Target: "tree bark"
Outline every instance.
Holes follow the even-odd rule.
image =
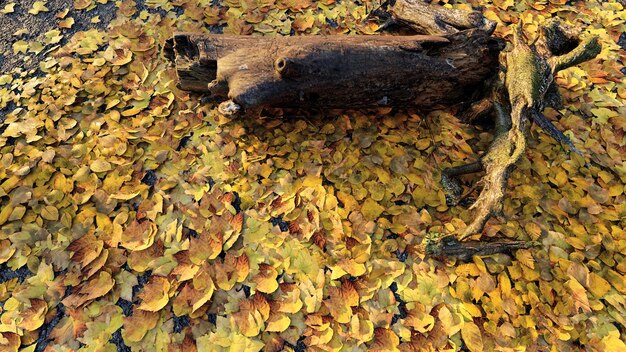
[[[242,37],[220,35],[178,34],[168,41],[164,52],[176,65],[181,89],[227,97],[243,108],[253,108],[263,106],[309,108],[351,108],[385,106],[406,107],[410,106],[431,107],[435,105],[455,103],[468,98],[478,85],[496,73],[499,53],[503,46],[502,40],[492,37],[486,31],[474,29],[443,36],[352,36]]]
[[[382,8],[390,15],[392,20],[404,23],[419,33],[438,35],[451,34],[468,29],[480,29],[492,34],[497,24],[484,18],[480,11],[465,11],[447,8],[439,5],[434,5],[429,3],[424,0],[388,0],[383,4]]]

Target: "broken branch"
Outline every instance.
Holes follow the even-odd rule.
[[[518,241],[477,241],[469,240],[461,242],[453,236],[447,236],[440,238],[431,234],[432,238],[427,239],[425,250],[426,254],[437,257],[454,257],[465,262],[472,260],[472,256],[483,256],[509,252],[514,250],[531,248],[540,245],[536,242]]]
[[[490,21],[483,17],[481,11],[465,11],[446,8],[442,6],[430,4],[422,0],[389,0],[382,6],[390,15],[393,20],[404,23],[419,33],[435,35],[440,35],[453,34],[468,29],[479,29],[491,34],[495,28],[496,23]]]

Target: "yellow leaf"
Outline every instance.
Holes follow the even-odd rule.
[[[425,333],[433,329],[435,322],[435,318],[430,314],[426,312],[423,304],[417,304],[415,308],[410,310],[408,314],[404,320],[404,324],[408,327],[411,327],[417,331],[421,333]],[[446,322],[442,321],[444,330],[446,332]],[[444,319],[445,317],[445,310],[444,312]]]
[[[9,218],[12,213],[14,209],[14,207],[10,204],[5,204],[7,205],[3,205],[0,209],[0,225],[2,225],[9,220]]]
[[[74,0],[74,8],[77,10],[81,10],[86,9],[91,6],[94,5],[93,0]]]
[[[385,209],[385,208],[380,205],[375,201],[372,199],[368,198],[368,200],[367,198],[362,206],[361,211],[366,220],[373,221],[377,219]]]
[[[362,263],[358,263],[353,259],[342,259],[337,263],[337,267],[341,268],[344,271],[352,276],[357,277],[363,275],[366,271],[366,266]],[[334,268],[336,267],[331,267],[334,274]]]
[[[141,222],[135,220],[123,231],[121,238],[121,245],[126,248],[133,251],[140,251],[149,248],[154,242],[154,238],[157,231],[156,225],[150,221],[146,220]]]
[[[27,12],[30,14],[36,15],[40,13],[41,12],[46,12],[50,10],[45,6],[47,2],[48,1],[35,1],[32,6],[30,10]]]
[[[611,288],[611,286],[608,281],[603,278],[597,274],[593,272],[589,274],[589,290],[594,296],[598,298],[602,298]]]
[[[494,0],[493,3],[499,8],[503,10],[507,10],[510,7],[514,5],[514,0]]]
[[[125,341],[132,342],[138,342],[143,339],[147,332],[155,328],[159,317],[159,312],[152,312],[141,310],[137,310],[130,316],[123,318],[123,323],[122,336]]]
[[[89,233],[75,240],[67,247],[67,251],[70,252],[70,256],[75,263],[77,263],[80,269],[85,267],[99,257],[104,247],[104,242],[96,238],[95,234]]]
[[[584,287],[573,277],[565,283],[564,286],[570,289],[571,293],[571,297],[577,310],[582,308],[582,310],[586,312],[590,312],[591,310],[586,291]]]
[[[59,42],[60,42],[63,37],[63,36],[60,31],[61,30],[54,29],[56,30],[51,30],[47,32],[44,34],[47,40],[46,39],[46,44],[55,44]]]
[[[213,260],[222,252],[223,244],[222,234],[218,233],[212,236],[208,231],[204,231],[196,238],[190,238],[189,258],[192,263],[199,264],[208,259]]]
[[[455,312],[454,316],[451,311],[445,305],[440,308],[438,315],[441,322],[443,330],[445,331],[448,336],[452,336],[458,332],[461,328],[462,320]]]
[[[16,333],[8,332],[0,332],[0,350],[8,352],[17,352],[21,344],[20,336]]]
[[[28,331],[34,331],[43,325],[48,308],[47,303],[43,300],[35,299],[30,301],[31,307],[21,312],[22,321],[18,325],[19,327]]]
[[[310,13],[306,13],[308,14],[303,14],[297,15],[295,19],[292,24],[292,28],[297,31],[301,31],[301,32],[313,27],[315,20],[314,16]]]
[[[142,108],[132,107],[134,108],[125,109],[127,110],[122,111],[121,115],[125,117],[132,116],[137,114],[144,109]]]
[[[81,285],[78,290],[67,297],[61,302],[66,306],[74,308],[78,307],[94,299],[102,296],[108,293],[112,289],[115,284],[115,280],[111,276],[111,274],[105,271],[100,271],[98,276]]]
[[[59,28],[63,28],[68,29],[72,27],[75,22],[74,18],[70,17],[69,18],[59,21]]]
[[[244,336],[251,337],[258,335],[265,322],[269,317],[269,306],[263,295],[255,295],[253,298],[239,302],[239,311],[232,314],[232,318],[233,322]]]
[[[270,265],[264,264],[259,264],[259,275],[255,276],[254,281],[256,284],[256,289],[261,292],[266,293],[273,293],[278,288],[278,284],[277,279],[278,274],[275,268]]]
[[[111,164],[107,161],[103,159],[97,159],[92,162],[90,166],[91,171],[96,172],[106,172],[111,170],[112,168]]]
[[[22,53],[26,53],[29,47],[28,42],[27,42],[23,40],[20,40],[13,43],[13,50],[14,54],[17,54],[18,52]]]
[[[143,291],[138,295],[142,302],[137,308],[142,310],[156,312],[162,309],[169,301],[169,291],[171,286],[167,278],[159,276],[154,276],[151,281],[144,286]]]
[[[15,3],[10,3],[6,5],[5,6],[1,11],[0,9],[0,13],[5,14],[13,13],[14,11]]]
[[[605,277],[611,284],[615,289],[624,294],[626,294],[626,278],[613,270],[609,269],[605,274]]]
[[[376,328],[374,334],[374,342],[368,350],[374,352],[393,352],[400,351],[398,347],[400,340],[393,330],[381,328]]]
[[[524,265],[532,269],[534,269],[534,259],[530,250],[526,249],[522,249],[515,252],[515,257]]]
[[[626,345],[620,335],[620,332],[614,327],[609,331],[608,336],[602,337],[602,342],[604,345],[604,351],[626,351]]]
[[[479,328],[473,321],[468,321],[470,322],[465,322],[461,329],[461,335],[466,346],[472,352],[481,352],[484,350],[483,347],[482,335]]]
[[[52,206],[46,206],[42,209],[41,214],[42,218],[46,220],[52,221],[56,221],[59,219],[59,215],[58,210],[56,207]]]
[[[283,314],[274,314],[276,315],[271,315],[266,324],[265,331],[270,332],[283,332],[290,326],[291,320],[287,315]]]
[[[279,305],[278,311],[286,313],[296,314],[302,308],[303,304],[300,298],[300,294],[301,290],[294,284],[284,283],[280,285],[281,297],[278,301]]]
[[[121,66],[129,63],[132,59],[133,55],[131,50],[125,48],[115,49],[111,46],[106,49],[107,50],[103,53],[103,57],[112,64],[117,66]],[[122,115],[125,116],[127,115]]]
[[[6,240],[0,240],[0,264],[6,263],[13,255],[16,251],[16,248],[12,246],[11,242],[9,240],[5,239]],[[299,293],[299,290],[296,291]]]
[[[352,283],[348,282],[344,282],[340,287],[329,287],[329,298],[324,302],[335,320],[340,323],[348,323],[352,315],[352,311],[351,307],[359,305],[359,296]]]

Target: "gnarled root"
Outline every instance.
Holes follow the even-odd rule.
[[[516,105],[511,115],[512,127],[505,133],[497,135],[485,156],[480,160],[485,170],[485,175],[481,181],[483,185],[482,191],[471,209],[475,209],[474,218],[470,224],[464,231],[460,238],[460,240],[481,232],[485,224],[492,216],[502,214],[503,199],[509,175],[512,170],[514,165],[519,159],[523,153],[526,147],[526,138],[525,129],[526,119],[524,115],[524,107],[520,105]]]
[[[522,38],[520,25],[515,33],[513,41],[513,49],[505,57],[506,72],[503,76],[504,86],[496,84],[490,103],[481,102],[470,108],[470,115],[484,114],[487,109],[492,108],[496,109],[496,128],[494,141],[480,161],[485,174],[481,181],[483,187],[477,199],[471,208],[475,210],[473,220],[458,237],[459,240],[481,233],[486,223],[491,217],[502,213],[504,194],[510,172],[525,150],[529,124],[532,120],[559,142],[568,145],[571,151],[582,154],[567,137],[550,122],[541,112],[548,103],[558,103],[558,91],[554,83],[554,76],[558,71],[594,58],[599,53],[601,48],[597,37],[592,37],[580,42],[572,33],[554,23],[546,27],[543,38],[539,42],[537,48],[529,46]],[[442,176],[442,183],[452,199],[463,191],[460,185],[451,178],[475,169],[475,165],[445,169]]]

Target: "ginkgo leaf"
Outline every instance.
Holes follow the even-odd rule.
[[[112,165],[107,161],[103,159],[95,159],[90,165],[90,169],[94,172],[106,172],[111,170],[112,169]]]
[[[477,325],[471,321],[469,322],[465,322],[461,328],[461,335],[466,346],[472,352],[476,352],[483,351],[483,341],[481,332]]]
[[[155,328],[158,322],[159,314],[155,312],[140,310],[128,317],[124,317],[124,326],[122,330],[122,336],[126,342],[138,342],[143,339],[147,332]]]
[[[27,42],[23,40],[19,40],[12,44],[13,48],[13,51],[16,55],[19,51],[19,53],[26,53],[28,49],[29,46],[28,42]]]
[[[29,9],[28,13],[35,15],[39,14],[41,12],[46,12],[50,10],[45,6],[47,2],[48,1],[35,1],[32,6],[31,9]]]
[[[153,276],[149,283],[145,285],[142,291],[139,295],[141,302],[138,308],[147,311],[156,312],[163,308],[169,301],[169,293],[171,286],[167,278],[159,276]]]
[[[22,312],[21,316],[22,320],[18,324],[19,327],[28,331],[34,331],[43,325],[45,320],[45,316],[48,310],[48,306],[46,302],[42,300],[36,299],[30,301],[30,307]]]
[[[5,14],[13,13],[15,10],[15,3],[8,3],[8,5],[7,3],[1,11],[0,9],[0,13]]]
[[[121,238],[121,245],[130,250],[137,251],[143,250],[148,248],[153,245],[157,229],[155,224],[148,220],[140,222],[135,220],[136,221],[131,222],[123,232]]]
[[[255,276],[254,280],[256,284],[256,289],[261,292],[267,293],[271,293],[278,289],[278,283],[276,279],[278,274],[274,267],[266,264],[260,264],[259,267],[259,272],[257,276]]]

